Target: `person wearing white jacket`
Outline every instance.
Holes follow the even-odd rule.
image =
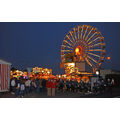
[[[20,94],[21,92],[20,96],[23,97],[24,97],[25,86],[24,83],[21,83],[20,90]]]
[[[12,79],[10,85],[11,83],[11,93],[14,94],[15,94],[15,88],[16,84],[15,79]]]

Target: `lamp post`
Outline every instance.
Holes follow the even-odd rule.
[[[96,75],[99,76],[100,72],[98,71],[96,71]]]

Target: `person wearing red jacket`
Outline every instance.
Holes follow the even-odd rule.
[[[55,80],[51,80],[51,86],[52,92],[52,96],[55,96],[55,92],[56,82]]]
[[[46,83],[47,92],[47,96],[51,96],[51,80],[49,79]]]

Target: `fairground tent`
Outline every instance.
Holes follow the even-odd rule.
[[[10,71],[11,63],[5,61],[0,59],[0,92],[4,92],[9,90],[10,82]]]

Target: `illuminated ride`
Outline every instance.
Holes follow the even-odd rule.
[[[36,68],[32,68],[31,72],[25,71],[15,70],[11,70],[10,77],[13,78],[18,78],[19,79],[21,77],[24,79],[28,78],[26,79],[31,78],[36,79],[36,78],[49,80],[47,79],[51,78],[55,78],[55,77],[52,73],[52,69],[44,68],[34,67]]]
[[[104,56],[106,52],[105,49],[105,43],[104,38],[101,33],[102,32],[99,32],[97,28],[87,25],[78,25],[70,30],[66,35],[62,43],[61,50],[61,68],[64,67],[65,71],[67,74],[72,73],[84,73],[85,75],[86,70],[85,65],[87,64],[91,69],[91,73],[94,73],[100,68],[101,64],[104,60]]]

